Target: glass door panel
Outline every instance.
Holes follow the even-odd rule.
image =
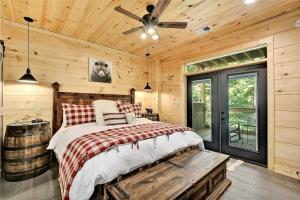
[[[192,127],[195,131],[198,134],[206,141],[212,141],[212,128],[211,122],[212,124],[211,113],[211,79],[206,79],[202,80],[192,81]]]
[[[205,75],[199,74],[201,75],[189,76],[187,79],[187,112],[187,125],[193,128],[195,132],[203,138],[205,147],[210,150],[219,151],[220,145],[220,127],[218,94],[218,77],[216,73],[210,73]]]
[[[220,75],[220,100],[221,108],[220,112],[221,120],[221,151],[227,154],[254,162],[259,164],[266,165],[267,161],[267,99],[266,68],[262,65],[248,67],[223,71]]]
[[[228,103],[229,111],[228,130],[229,138],[228,142],[230,147],[233,147],[256,152],[258,151],[257,138],[258,138],[257,125],[257,108],[256,104],[257,82],[257,73],[248,73],[250,74],[232,75],[228,75]]]

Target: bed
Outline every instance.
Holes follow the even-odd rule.
[[[202,138],[192,131],[188,130],[183,132],[176,132],[166,137],[163,135],[156,137],[155,140],[151,138],[139,141],[138,147],[130,143],[120,145],[116,148],[112,148],[97,155],[86,161],[83,166],[78,172],[75,177],[70,188],[67,199],[89,199],[93,196],[97,196],[98,199],[106,199],[106,186],[121,177],[133,173],[142,167],[147,166],[158,162],[179,152],[184,151],[189,148],[197,148],[204,149]],[[153,122],[144,118],[137,119],[134,124],[128,125],[104,126],[100,126],[95,123],[87,123],[64,128],[62,126],[63,118],[62,103],[89,105],[94,101],[99,99],[118,100],[130,103],[135,103],[135,90],[131,89],[129,95],[102,94],[59,92],[59,83],[54,83],[53,86],[54,91],[53,96],[53,132],[54,134],[47,149],[53,150],[60,165],[63,155],[67,150],[68,144],[80,137],[101,131],[131,126],[145,126],[148,124],[159,123],[161,122]]]

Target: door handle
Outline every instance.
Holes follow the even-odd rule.
[[[221,114],[221,121],[224,121],[226,119],[224,115],[225,113],[222,109]]]

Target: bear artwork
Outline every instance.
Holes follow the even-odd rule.
[[[107,61],[100,60],[96,59],[90,59],[89,66],[89,80],[93,82],[98,82],[111,83],[111,62]]]

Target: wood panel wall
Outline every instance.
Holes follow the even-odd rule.
[[[268,44],[268,140],[268,165],[269,169],[299,179],[300,175],[296,173],[300,171],[300,66],[300,30],[294,27],[295,20],[300,18],[300,12],[299,8],[293,11],[246,28],[240,31],[231,33],[211,40],[198,42],[188,47],[186,46],[178,49],[168,56],[168,52],[161,61],[161,81],[160,108],[161,119],[164,121],[186,124],[186,80],[183,69],[185,64],[191,62],[219,55],[264,43]]]
[[[299,179],[300,178],[300,174],[296,175],[296,171],[300,172],[300,29],[293,29],[288,31],[282,32],[274,35],[274,65],[275,79],[274,77],[275,85],[275,166],[275,171],[280,172]]]
[[[143,92],[146,81],[146,58],[130,54],[105,47],[82,41],[35,28],[32,28],[30,32],[30,67],[39,84],[28,84],[18,83],[17,81],[25,72],[27,64],[27,31],[26,26],[5,20],[2,20],[2,38],[4,39],[6,47],[6,56],[4,60],[4,78],[5,82],[4,93],[4,125],[14,122],[16,120],[30,120],[37,117],[50,121],[52,120],[52,92],[51,83],[58,82],[62,85],[60,90],[70,92],[104,93],[123,94],[128,94],[130,88],[136,88],[136,102],[141,101],[145,107],[152,106],[152,94]],[[106,59],[113,61],[112,78],[112,84],[88,82],[88,57],[93,57]],[[150,83],[152,86],[151,79],[151,70],[150,73]],[[150,60],[150,70],[152,62]]]

